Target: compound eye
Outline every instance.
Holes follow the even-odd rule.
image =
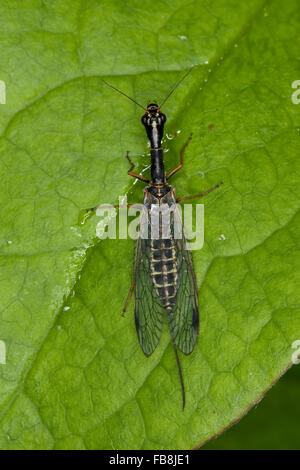
[[[147,114],[146,114],[142,116],[141,121],[144,126],[147,124],[147,118],[148,118]]]
[[[165,114],[161,113],[161,116],[160,116],[162,120],[163,123],[165,123],[167,119]]]

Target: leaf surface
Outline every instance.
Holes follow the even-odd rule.
[[[1,42],[0,79],[6,81],[7,103],[0,106],[1,235],[0,338],[7,346],[7,364],[0,366],[0,448],[5,449],[185,449],[197,447],[241,417],[291,364],[292,342],[300,338],[299,279],[299,164],[300,108],[291,102],[292,82],[299,78],[299,6],[297,0],[239,2],[235,0],[159,2],[159,8],[153,8],[153,2],[90,1],[52,2],[32,0],[22,4],[16,0],[1,8]],[[223,187],[198,202],[205,203],[205,245],[193,255],[200,292],[200,334],[196,350],[188,357],[181,356],[187,398],[186,409],[182,414],[179,382],[172,347],[166,329],[158,350],[148,360],[139,348],[134,325],[132,304],[125,319],[120,316],[131,281],[133,261],[132,240],[95,240],[96,215],[82,224],[81,211],[101,203],[118,203],[118,196],[128,193],[128,202],[141,202],[143,185],[129,180],[124,154],[129,149],[139,171],[146,171],[149,164],[145,134],[140,123],[140,109],[104,85],[103,77],[145,105],[154,99],[161,101],[190,65],[198,65],[163,108],[168,117],[166,132],[170,136],[180,129],[180,136],[173,140],[165,139],[165,159],[168,170],[176,166],[180,149],[191,132],[194,136],[186,152],[184,168],[171,180],[179,196],[192,195],[223,181]]]

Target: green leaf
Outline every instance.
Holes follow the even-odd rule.
[[[0,105],[1,197],[1,294],[0,340],[6,342],[7,354],[6,365],[0,365],[0,448],[51,449],[185,449],[199,446],[242,417],[291,364],[292,343],[300,338],[299,277],[299,107],[291,102],[292,82],[299,79],[299,8],[297,0],[240,2],[233,0],[160,2],[154,9],[151,1],[72,1],[72,8],[64,1],[12,1],[0,7],[1,34],[0,79],[6,81],[6,105]],[[139,172],[148,166],[146,137],[140,122],[140,109],[102,83],[103,77],[145,105],[150,100],[162,98],[193,63],[196,67],[163,108],[168,117],[166,131],[169,136],[180,129],[180,137],[165,141],[167,169],[177,165],[179,151],[191,131],[194,137],[186,151],[184,168],[171,180],[180,196],[198,193],[223,180],[224,186],[198,202],[205,203],[205,243],[203,249],[193,254],[198,283],[201,324],[198,344],[191,356],[180,356],[186,390],[186,409],[182,413],[179,379],[167,328],[158,349],[147,359],[139,348],[134,325],[132,304],[123,319],[120,315],[131,283],[133,259],[132,240],[96,240],[97,216],[92,216],[83,224],[79,221],[83,210],[101,203],[117,203],[119,195],[127,193],[129,202],[142,202],[142,183],[134,184],[127,175],[128,163],[123,156],[129,149]]]

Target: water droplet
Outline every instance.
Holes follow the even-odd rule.
[[[14,243],[10,240],[6,242],[9,244],[11,244]]]
[[[69,306],[65,306],[63,309],[65,311],[67,311],[71,308]]]
[[[83,209],[79,211],[78,218],[78,225],[84,225],[87,221],[94,213],[96,211],[91,210]]]
[[[178,35],[178,38],[182,40],[186,40],[188,38],[186,36],[182,35]]]
[[[207,59],[204,63],[207,64],[209,63]]]
[[[234,44],[234,47],[237,48],[238,46],[238,44]]]

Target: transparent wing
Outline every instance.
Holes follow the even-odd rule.
[[[199,326],[198,293],[191,252],[186,249],[186,242],[184,234],[181,239],[176,240],[177,244],[177,268],[178,272],[177,291],[174,307],[168,315],[168,319],[171,335],[176,345],[182,353],[189,354],[193,351],[197,338]]]
[[[150,274],[150,244],[149,240],[139,238],[136,243],[135,266],[135,323],[138,336],[141,347],[146,356],[150,356],[157,346],[161,336],[165,311],[161,304],[154,288]]]

